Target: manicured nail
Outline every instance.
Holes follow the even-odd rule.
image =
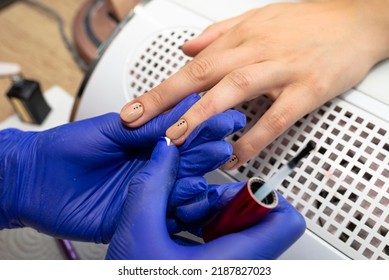
[[[237,156],[233,154],[232,154],[230,158],[221,168],[224,170],[229,170],[233,168],[238,162],[239,161]]]
[[[143,107],[141,103],[135,103],[133,104],[132,104],[127,107],[125,107],[124,111],[122,114],[122,118],[124,122],[130,123],[138,119],[143,113]]]
[[[188,126],[187,122],[183,119],[181,119],[177,122],[166,131],[166,136],[173,140],[175,140],[181,137],[187,130]]]

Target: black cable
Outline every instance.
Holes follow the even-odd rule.
[[[65,44],[65,45],[82,71],[86,71],[88,67],[86,63],[84,61],[80,56],[77,50],[67,36],[65,30],[64,26],[65,26],[63,19],[57,11],[50,7],[38,1],[30,0],[19,0],[21,1],[31,5],[42,10],[43,11],[54,17],[57,21],[60,34],[62,39]]]

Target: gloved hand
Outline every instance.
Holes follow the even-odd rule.
[[[305,222],[301,215],[284,199],[280,197],[279,206],[275,209],[258,224],[246,230],[218,238],[206,244],[185,246],[172,240],[168,233],[166,225],[166,213],[168,197],[173,187],[176,177],[178,165],[178,150],[173,146],[167,146],[165,141],[160,141],[155,148],[152,158],[148,165],[134,176],[131,182],[118,227],[109,246],[106,258],[111,259],[275,259],[280,255],[301,236],[305,228]],[[222,195],[216,200],[228,200],[243,184],[222,185]]]
[[[193,95],[167,113],[158,117],[138,129],[129,129],[123,126],[118,115],[113,113],[98,117],[69,124],[42,132],[23,132],[13,129],[8,129],[0,132],[0,229],[28,226],[55,237],[103,243],[109,242],[117,225],[127,192],[128,183],[133,175],[146,164],[158,137],[164,135],[166,128],[173,123],[198,100],[198,95]],[[211,121],[204,124],[181,151],[183,155],[180,161],[180,169],[178,175],[182,177],[195,173],[200,176],[209,170],[225,162],[231,154],[231,145],[225,142],[216,140],[206,143],[211,138],[203,136],[202,131],[220,131]],[[242,127],[242,115],[234,111],[229,111],[219,116],[221,131],[231,131]],[[213,156],[204,161],[203,157],[213,152]]]

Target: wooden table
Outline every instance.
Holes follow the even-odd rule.
[[[39,81],[43,92],[54,85],[58,85],[72,95],[76,94],[83,77],[83,73],[79,68],[61,39],[57,22],[54,17],[28,4],[21,2],[17,2],[0,10],[0,61],[16,63],[21,66],[22,73],[26,78]],[[39,0],[54,9],[62,16],[66,26],[66,31],[69,38],[72,38],[71,30],[74,18],[77,12],[84,1],[78,0]],[[11,83],[8,79],[0,79],[0,122],[14,112],[8,100],[5,95]]]

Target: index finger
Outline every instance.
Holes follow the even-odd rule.
[[[181,100],[191,93],[200,92],[210,89],[227,74],[237,67],[253,60],[253,58],[247,54],[237,55],[235,49],[230,49],[214,54],[200,57],[194,59],[188,63],[181,69],[152,90],[126,104],[121,111],[120,116],[123,122],[130,127],[137,127],[145,123],[160,114],[171,108]]]

